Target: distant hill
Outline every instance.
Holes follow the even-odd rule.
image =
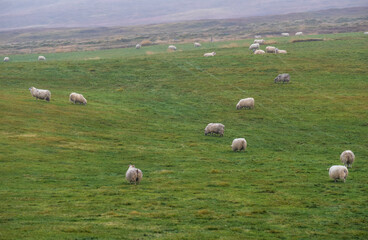
[[[60,27],[96,27],[127,26],[131,25],[174,22],[191,20],[208,19],[220,19],[272,15],[321,10],[331,8],[342,8],[364,6],[368,6],[367,0],[280,0],[264,0],[250,1],[230,0],[226,1],[220,0],[208,0],[204,1],[192,0],[173,1],[159,0],[103,0],[35,0],[31,1],[27,0],[0,0],[0,30],[13,29],[43,27],[51,28]]]

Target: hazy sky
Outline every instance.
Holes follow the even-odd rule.
[[[0,0],[0,29],[35,27],[70,27],[85,26],[89,27],[100,26],[118,26],[167,22],[189,20],[223,18],[231,18],[277,14],[284,14],[294,12],[300,12],[332,8],[338,8],[362,6],[368,6],[368,0],[251,0],[202,0],[176,0],[172,1],[168,0],[82,0]]]

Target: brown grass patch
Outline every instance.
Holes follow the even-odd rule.
[[[147,56],[148,55],[151,55],[156,54],[154,52],[150,51],[146,51]]]
[[[222,45],[221,48],[233,48],[240,47],[239,44],[235,43],[230,43],[228,44]]]
[[[152,41],[148,40],[143,40],[141,43],[142,46],[148,46],[153,44]]]
[[[273,40],[267,40],[269,41],[264,41],[266,42],[262,45],[278,44],[277,43],[277,41]]]

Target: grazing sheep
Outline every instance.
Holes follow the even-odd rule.
[[[30,91],[32,96],[37,98],[36,99],[36,100],[38,99],[47,100],[45,101],[50,101],[51,97],[51,92],[48,90],[38,89],[34,87],[29,88]]]
[[[213,53],[206,53],[202,56],[206,57],[215,56],[216,54],[216,52],[211,52]]]
[[[266,49],[266,53],[276,53],[276,47],[272,46],[267,46]]]
[[[136,44],[135,48],[138,49],[140,49],[141,48],[141,44]]]
[[[258,43],[254,43],[250,45],[249,50],[256,50],[260,48],[260,44]]]
[[[289,36],[289,33],[281,33],[282,36],[287,37]]]
[[[251,109],[254,108],[254,98],[247,98],[239,100],[238,104],[237,102],[236,109],[238,110],[243,108],[247,109]]]
[[[286,73],[282,74],[279,74],[274,80],[275,83],[279,82],[283,82],[283,83],[291,81],[290,80],[290,75]]]
[[[345,150],[347,151],[342,152],[340,156],[340,159],[343,164],[347,167],[352,167],[352,165],[355,159],[355,157],[354,153],[350,150]]]
[[[276,48],[276,53],[279,54],[287,54],[287,51],[285,50],[280,50]]]
[[[126,180],[132,184],[132,183],[137,184],[137,183],[139,184],[142,179],[143,175],[142,171],[134,166],[135,165],[129,165],[129,167],[126,173]]]
[[[329,175],[331,179],[334,179],[335,183],[338,179],[342,179],[345,182],[348,175],[348,170],[345,166],[339,165],[333,165],[335,166],[331,166],[328,170],[329,170]]]
[[[368,35],[368,32],[364,32],[365,35]]]
[[[256,39],[255,38],[254,43],[264,44],[265,43],[264,39]]]
[[[4,62],[9,62],[10,60],[10,58],[8,57],[4,57],[4,61],[3,59]]]
[[[259,50],[255,50],[254,53],[255,54],[265,54],[265,51],[258,49]]]
[[[38,59],[38,61],[43,61],[47,59],[43,56],[39,56]]]
[[[205,131],[204,135],[205,133],[205,135],[212,134],[220,134],[218,135],[223,136],[224,132],[224,128],[225,126],[223,124],[219,123],[210,123],[206,126]]]
[[[174,50],[174,51],[178,49],[173,45],[171,45],[167,48],[170,50]]]
[[[194,45],[194,47],[201,47],[201,44],[197,42],[195,42]]]
[[[70,102],[71,102],[75,103],[73,104],[78,103],[86,105],[87,103],[87,101],[82,94],[74,93],[74,92],[70,94],[69,98]]]
[[[261,35],[255,35],[255,39],[259,39],[262,38]]]
[[[303,34],[303,32],[297,32],[296,31],[295,36],[302,36]]]
[[[245,139],[243,138],[238,138],[234,139],[231,146],[233,151],[239,151],[244,150],[244,152],[247,146],[247,143]]]

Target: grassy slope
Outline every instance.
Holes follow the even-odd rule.
[[[0,237],[6,239],[22,238],[39,239],[118,239],[228,239],[313,238],[326,239],[367,238],[368,198],[367,187],[368,155],[367,88],[368,38],[357,34],[323,36],[337,41],[290,43],[285,39],[277,39],[279,49],[288,49],[289,55],[251,55],[244,45],[249,44],[250,40],[205,45],[203,49],[193,49],[192,45],[178,45],[182,52],[166,53],[166,46],[152,46],[140,50],[126,49],[46,55],[48,62],[34,62],[35,56],[25,55],[12,56],[13,62],[0,64]],[[346,183],[335,183],[328,179],[327,167],[339,163],[339,154],[346,149],[354,150],[357,158]],[[132,186],[124,182],[124,173],[131,162],[144,171],[144,179],[140,186]],[[204,137],[203,130],[208,122],[221,122],[225,124],[225,137]],[[33,99],[27,89],[31,86],[52,90],[52,99],[50,103]],[[237,100],[245,97],[255,97],[256,109],[248,111],[235,111]],[[249,146],[245,153],[234,153],[229,146],[235,137],[246,137]],[[72,105],[68,101],[68,94],[73,91],[83,93],[89,102],[87,106]],[[290,72],[292,83],[275,85],[272,79],[280,72]],[[214,58],[203,58],[202,53],[214,50],[218,53]],[[97,57],[101,60],[83,60]],[[147,51],[157,53],[145,55]]]

